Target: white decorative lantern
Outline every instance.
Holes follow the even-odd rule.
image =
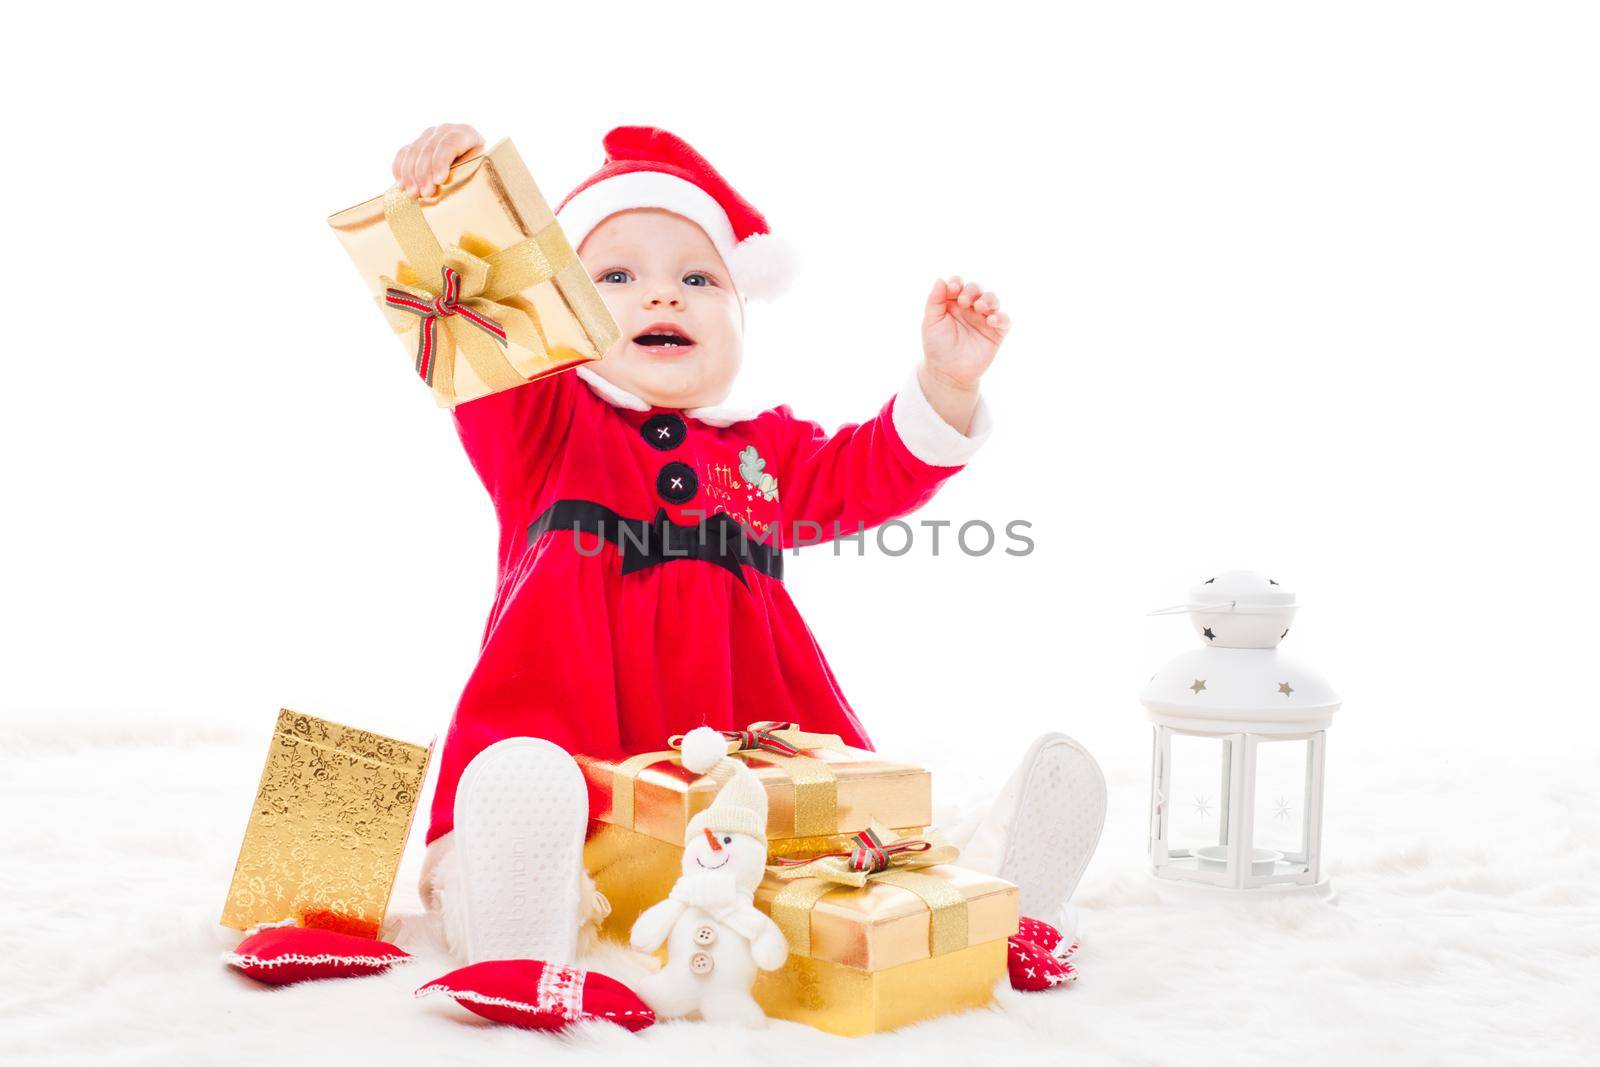
[[[1288,634],[1297,606],[1294,595],[1272,579],[1237,570],[1209,579],[1191,591],[1189,603],[1154,614],[1187,612],[1204,646],[1179,655],[1154,675],[1140,696],[1154,727],[1149,849],[1154,875],[1166,881],[1257,892],[1329,891],[1320,856],[1326,730],[1341,702],[1322,675],[1281,655],[1276,646]]]

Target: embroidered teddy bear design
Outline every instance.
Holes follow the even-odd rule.
[[[758,490],[766,501],[776,500],[778,494],[777,480],[774,475],[764,472],[766,461],[759,454],[754,445],[748,445],[739,452],[740,474],[747,484]]]

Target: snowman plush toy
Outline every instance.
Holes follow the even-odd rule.
[[[720,732],[704,726],[685,735],[681,748],[682,765],[698,774],[710,773],[721,786],[711,805],[691,818],[686,831],[681,874],[667,898],[640,914],[630,933],[632,947],[650,953],[667,944],[667,961],[661,970],[640,980],[637,992],[660,1018],[680,1018],[697,1014],[706,1021],[762,1026],[767,1018],[750,991],[759,970],[775,970],[784,964],[789,950],[781,929],[753,905],[753,895],[764,874],[767,854],[767,799],[764,791],[747,766],[727,756],[727,742]]]

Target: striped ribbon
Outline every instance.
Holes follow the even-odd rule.
[[[749,724],[744,730],[724,730],[720,732],[725,740],[735,744],[729,752],[746,751],[762,751],[790,757],[801,756],[801,749],[778,735],[775,731],[787,731],[799,728],[793,722],[763,721]],[[675,735],[668,740],[670,749],[681,749],[683,735]]]
[[[823,837],[838,834],[838,780],[826,761],[804,754],[821,749],[848,751],[837,734],[809,733],[791,724],[776,722],[757,722],[740,731],[720,731],[731,746],[730,755],[776,766],[791,780],[794,792],[794,827],[780,836]],[[680,763],[681,734],[670,739],[668,750],[636,754],[616,764],[612,770],[611,815],[605,820],[628,829],[636,829],[635,787],[639,776],[650,765],[663,762]],[[754,748],[742,748],[744,735],[749,735],[753,746],[759,736],[766,739]]]
[[[948,881],[927,872],[923,869],[956,861],[960,850],[945,842],[919,838],[899,838],[892,830],[875,823],[855,836],[851,851],[804,858],[785,858],[768,865],[769,873],[784,884],[771,899],[770,912],[796,956],[811,956],[811,922],[814,908],[825,896],[844,887],[859,888],[876,883],[895,886],[913,894],[930,910],[928,956],[937,956],[969,947],[968,903],[959,889]]]
[[[886,842],[880,833],[870,827],[852,836],[850,850],[809,856],[778,858],[776,865],[782,867],[800,866],[817,860],[841,858],[847,860],[847,869],[852,872],[874,874],[887,870],[896,855],[927,852],[934,847],[930,841],[913,838],[899,838]]]
[[[507,331],[492,319],[459,302],[461,287],[460,272],[448,265],[441,267],[442,279],[441,290],[430,302],[404,289],[391,287],[386,289],[385,302],[390,307],[419,316],[422,320],[418,332],[416,370],[422,379],[432,387],[437,345],[436,327],[439,320],[457,315],[491,336],[503,347],[507,342]]]

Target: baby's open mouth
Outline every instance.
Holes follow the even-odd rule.
[[[641,346],[668,352],[689,347],[695,344],[694,340],[681,330],[669,324],[657,323],[650,326],[633,338],[633,342]]]

